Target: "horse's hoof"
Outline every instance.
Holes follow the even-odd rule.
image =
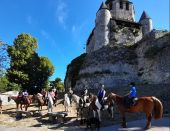
[[[145,127],[144,130],[146,130],[150,129],[150,127]]]
[[[127,124],[122,124],[123,129],[124,128],[127,128]]]

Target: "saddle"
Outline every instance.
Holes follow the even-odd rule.
[[[138,100],[138,98],[137,97],[131,98],[130,99],[128,95],[126,96],[124,96],[124,103],[122,103],[126,106],[125,107],[129,108],[136,105],[136,104]]]

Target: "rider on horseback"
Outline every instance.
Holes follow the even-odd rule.
[[[136,90],[135,83],[133,82],[131,82],[130,85],[131,88],[129,93],[128,94],[129,102],[129,106],[133,106],[134,104],[134,100],[136,97]]]
[[[26,89],[22,92],[22,95],[23,101],[27,102],[26,101],[26,97],[28,97],[28,93]]]

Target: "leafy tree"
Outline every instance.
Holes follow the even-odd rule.
[[[7,78],[5,77],[1,77],[0,80],[0,92],[5,92],[6,91],[8,87],[8,83],[9,83]]]
[[[7,72],[7,75],[10,82],[20,85],[22,89],[26,89],[31,93],[35,93],[39,92],[42,88],[44,88],[46,83],[47,83],[49,77],[53,74],[54,70],[54,67],[50,61],[47,57],[39,57],[37,53],[36,54],[36,50],[38,47],[37,40],[30,35],[28,34],[22,33],[14,40],[14,44],[13,45],[8,47],[8,53],[11,59],[10,63],[10,67]]]
[[[56,87],[58,91],[64,91],[64,83],[63,83],[61,78],[57,77],[53,82],[52,80],[50,84],[52,87]]]

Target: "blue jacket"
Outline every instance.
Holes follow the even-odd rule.
[[[133,87],[131,87],[130,93],[130,97],[136,97],[136,89],[134,85]]]

